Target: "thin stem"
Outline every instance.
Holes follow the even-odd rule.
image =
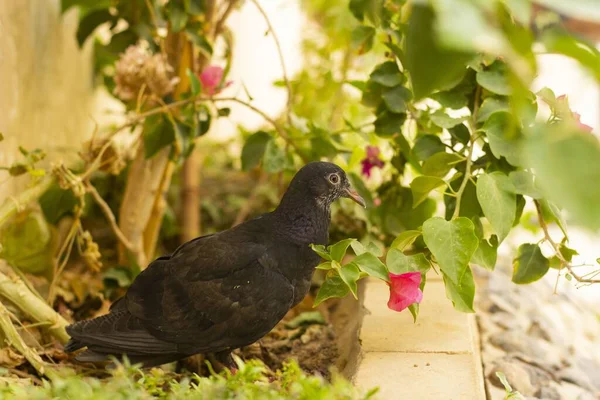
[[[543,216],[541,205],[538,200],[534,200],[534,205],[535,203],[539,223],[544,233],[545,239],[552,247],[555,252],[556,257],[558,258],[562,266],[566,267],[575,280],[581,283],[600,283],[600,279],[595,279],[585,278],[581,276],[574,272],[573,266],[563,256],[560,250],[560,245],[555,242],[552,238],[549,233],[548,227]]]
[[[280,63],[282,68],[283,76],[286,86],[288,93],[287,110],[287,114],[288,122],[291,126],[291,108],[293,99],[292,94],[292,89],[290,81],[288,77],[287,71],[284,60],[282,49],[278,38],[275,32],[268,16],[258,1],[259,0],[251,0],[263,17],[267,23],[268,29],[272,36],[276,46]]]
[[[86,187],[87,192],[90,193],[101,209],[103,213],[108,221],[115,235],[124,246],[131,252],[135,254],[139,253],[140,249],[137,248],[128,240],[120,229],[116,220],[116,218],[110,207],[106,202],[100,195],[94,186],[87,182]]]
[[[227,6],[224,11],[219,18],[216,24],[215,23],[214,36],[215,38],[222,33],[225,25],[225,23],[231,13],[232,12],[239,1],[240,0],[230,0],[227,5]]]
[[[474,137],[476,130],[476,122],[479,105],[479,100],[481,93],[481,87],[477,86],[475,94],[473,112],[470,119],[468,120],[471,132],[469,139],[469,144],[467,148],[466,160],[465,175],[457,192],[456,193],[456,204],[452,219],[456,218],[459,216],[462,197],[468,182],[471,176],[471,170],[473,162],[472,157],[476,141],[476,137]]]

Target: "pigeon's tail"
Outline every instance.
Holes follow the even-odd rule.
[[[69,325],[66,329],[71,338],[64,348],[64,352],[72,352],[87,347],[86,351],[77,355],[76,360],[87,362],[97,362],[108,361],[110,355],[120,358],[126,355],[132,363],[141,363],[145,366],[155,366],[185,357],[177,351],[177,345],[159,339],[150,334],[143,326],[140,320],[131,315],[126,309],[114,309],[108,314],[94,319],[82,321]]]

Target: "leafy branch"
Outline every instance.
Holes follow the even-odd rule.
[[[581,283],[586,283],[590,284],[595,283],[600,283],[600,279],[594,279],[586,278],[577,274],[574,269],[570,262],[566,260],[561,251],[560,245],[555,242],[552,238],[549,232],[547,224],[544,218],[541,205],[538,200],[533,200],[536,208],[539,224],[542,229],[544,233],[545,240],[550,244],[554,251],[556,256],[560,262],[561,266],[566,268],[575,280]]]

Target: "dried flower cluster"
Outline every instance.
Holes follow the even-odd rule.
[[[81,254],[85,263],[88,267],[94,271],[99,271],[102,266],[101,255],[98,244],[94,242],[94,241],[89,231],[85,230],[82,234],[78,236],[78,243],[81,250]]]
[[[115,77],[116,88],[114,92],[121,100],[126,101],[135,100],[139,95],[140,91],[147,91],[158,97],[163,97],[173,91],[179,79],[174,76],[173,69],[162,54],[152,54],[147,47],[141,43],[134,46],[129,46],[115,65],[116,70]]]

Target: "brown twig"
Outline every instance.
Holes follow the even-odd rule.
[[[223,13],[222,13],[218,19],[214,29],[214,36],[215,38],[222,33],[225,25],[225,23],[231,13],[235,8],[235,7],[239,2],[239,0],[230,0],[227,5]]]
[[[555,252],[555,254],[562,266],[566,268],[576,281],[583,283],[600,283],[600,279],[591,279],[582,277],[575,273],[573,267],[570,262],[565,259],[560,250],[560,245],[555,242],[552,238],[549,233],[548,227],[543,216],[541,204],[538,200],[534,200],[534,205],[535,203],[539,223],[544,233],[545,239],[552,247]]]
[[[263,17],[268,26],[268,30],[271,34],[275,43],[280,63],[282,68],[283,78],[285,82],[288,93],[288,97],[286,113],[287,118],[290,125],[292,124],[291,117],[291,109],[293,98],[292,93],[292,89],[290,81],[288,77],[287,71],[284,60],[282,49],[278,38],[275,32],[268,16],[265,11],[257,0],[251,0]]]
[[[86,183],[86,191],[91,194],[94,199],[102,211],[109,223],[115,235],[124,246],[133,254],[137,255],[141,249],[136,248],[125,236],[119,227],[115,216],[110,207],[106,202],[100,195],[94,186],[87,182]]]

